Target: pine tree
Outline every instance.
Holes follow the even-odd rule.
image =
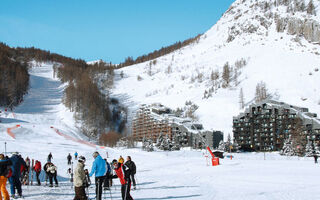
[[[306,8],[305,3],[306,2],[302,1],[300,7],[300,11],[303,11],[301,12],[305,11]]]
[[[181,146],[181,143],[183,138],[180,132],[176,133],[175,133],[173,138],[172,145],[172,150],[180,150]]]
[[[313,3],[313,0],[310,0],[307,6],[307,13],[310,14],[315,14],[315,7]]]
[[[308,142],[306,146],[305,152],[305,156],[309,157],[313,156],[314,152],[315,151],[313,146],[312,141],[308,140]]]
[[[219,76],[220,78],[219,72],[217,69],[216,71],[212,71],[211,74],[212,87],[214,91],[218,91],[217,90],[219,86]]]
[[[225,143],[222,141],[220,141],[218,148],[218,150],[223,151],[225,151]]]
[[[142,139],[142,150],[146,150],[147,146],[147,142],[146,144],[147,141],[145,135]]]
[[[234,152],[235,152],[239,153],[240,151],[239,152],[240,147],[236,140],[234,140],[233,144],[233,148]]]
[[[163,142],[164,138],[163,137],[163,133],[161,132],[158,137],[156,143],[156,147],[158,147],[159,148]]]
[[[245,105],[244,100],[245,102],[244,97],[243,90],[241,87],[240,91],[239,98],[240,109],[243,109]]]
[[[229,68],[229,64],[227,61],[223,67],[222,77],[223,81],[223,85],[221,85],[225,88],[229,87],[230,79],[231,75],[230,66]]]
[[[150,152],[154,151],[153,141],[150,139],[148,139],[146,143],[146,149],[149,153]]]
[[[316,144],[314,145],[315,153],[315,154],[319,156],[320,154],[320,147]]]
[[[228,134],[227,142],[225,144],[225,151],[230,152],[231,151],[230,147],[232,146],[232,143],[230,134]]]
[[[233,75],[234,74],[233,76],[234,86],[238,87],[236,86],[238,86],[240,82],[239,81],[240,71],[239,70],[235,68],[234,71]]]
[[[171,145],[172,144],[171,150],[180,150],[181,146],[179,140],[176,140],[176,138],[172,141]]]
[[[292,142],[291,136],[289,136],[284,142],[284,144],[282,150],[280,152],[281,155],[290,156],[294,156],[295,154]]]
[[[171,150],[171,146],[172,147],[170,139],[169,140],[168,135],[165,135],[164,138],[162,134],[160,134],[158,139],[157,141],[157,145],[160,145],[157,147],[161,150]]]
[[[260,102],[266,99],[270,96],[267,91],[266,85],[262,80],[261,82],[257,84],[256,88],[255,99],[256,102]]]

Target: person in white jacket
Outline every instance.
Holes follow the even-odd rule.
[[[85,164],[85,157],[81,156],[80,156],[78,160],[78,163],[75,169],[74,173],[74,177],[75,195],[74,200],[86,200],[88,199],[85,192],[86,176],[84,168]]]
[[[58,187],[57,174],[57,167],[52,163],[48,163],[46,170],[46,171],[48,175],[50,184],[49,187],[53,187],[53,178],[55,182],[55,187]]]

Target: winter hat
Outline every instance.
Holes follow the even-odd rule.
[[[92,156],[95,158],[100,154],[98,153],[97,151],[93,153]]]
[[[112,162],[112,164],[114,164],[118,162],[115,158]]]
[[[86,160],[87,159],[83,156],[81,156],[78,158],[78,162],[83,162],[83,164]]]

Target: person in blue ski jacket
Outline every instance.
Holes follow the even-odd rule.
[[[16,152],[17,153],[13,153],[13,154],[10,158],[10,159],[12,163],[11,169],[12,171],[12,175],[9,179],[10,185],[11,195],[14,199],[15,197],[15,189],[17,189],[19,197],[22,197],[22,192],[20,179],[21,173],[21,167],[22,165],[25,169],[27,167],[25,162],[23,158]]]
[[[102,185],[104,181],[106,172],[106,163],[104,159],[100,156],[98,152],[94,152],[93,155],[94,160],[91,171],[89,175],[91,177],[95,174],[96,194],[96,198],[97,200],[101,200],[102,194]]]

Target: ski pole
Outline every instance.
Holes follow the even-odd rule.
[[[128,182],[124,185],[126,185],[125,193],[125,197],[124,200],[128,199],[127,198],[127,192],[128,186]]]
[[[90,199],[89,196],[89,187],[90,186],[86,187],[87,197],[89,199]]]
[[[112,200],[112,195],[111,190],[109,190],[110,194],[110,199]]]
[[[140,189],[140,187],[138,187],[138,180],[136,174],[134,177],[136,184],[137,189]]]
[[[116,185],[114,181],[112,185],[112,187],[113,185],[116,191]]]

